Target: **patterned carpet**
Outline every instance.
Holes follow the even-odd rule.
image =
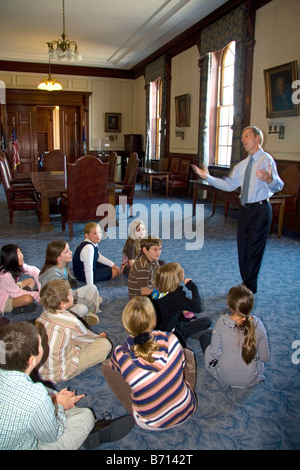
[[[188,422],[175,429],[158,433],[146,431],[135,426],[129,434],[119,442],[102,445],[100,450],[195,450],[289,450],[300,449],[300,355],[293,347],[293,343],[298,340],[300,348],[300,235],[284,231],[282,238],[278,239],[275,233],[270,235],[260,273],[258,291],[255,297],[255,314],[261,318],[267,330],[271,352],[271,357],[265,368],[265,380],[255,388],[245,391],[222,386],[205,371],[203,357],[198,340],[189,339],[187,346],[195,352],[197,363],[197,385],[198,409]],[[198,286],[204,301],[204,314],[210,314],[214,323],[226,305],[226,295],[230,287],[240,282],[237,260],[236,238],[237,212],[231,210],[228,219],[224,219],[224,207],[218,206],[215,215],[211,216],[211,204],[199,205],[196,219],[191,217],[191,199],[176,197],[167,200],[156,193],[151,201],[147,191],[141,191],[137,185],[135,202],[143,220],[149,215],[149,227],[164,239],[161,259],[167,262],[178,261],[184,269],[187,277],[191,277]],[[67,239],[73,252],[83,237],[83,224],[74,224],[74,241],[69,242],[68,231],[62,235],[60,216],[53,217],[54,231],[49,233],[40,233],[35,213],[15,213],[13,225],[9,225],[6,200],[1,186],[0,191],[0,213],[1,217],[0,238],[1,246],[9,242],[18,244],[23,251],[26,263],[42,268],[47,244],[54,239]],[[95,366],[74,379],[58,385],[57,389],[65,387],[87,395],[78,405],[91,407],[99,419],[106,410],[115,418],[126,412],[112,393],[101,374],[100,367]],[[123,275],[117,279],[97,284],[103,300],[100,322],[94,329],[98,332],[105,331],[115,345],[122,343],[126,336],[121,323],[121,313],[128,300],[127,291],[127,278]],[[109,229],[107,238],[100,243],[102,253],[120,265],[122,248],[125,240],[114,239],[114,229]],[[188,239],[197,226],[200,242],[202,229],[204,233],[203,248],[191,251],[191,240],[177,238],[178,228],[183,227],[183,232]],[[170,216],[171,224],[170,236],[163,236],[163,229],[167,229],[166,208],[171,205],[174,210]],[[29,320],[39,315],[41,311],[40,307],[35,313],[16,317],[8,316],[12,321]],[[130,220],[126,213],[119,216],[126,227]],[[153,223],[161,207],[163,215]],[[201,220],[203,206],[203,225]]]

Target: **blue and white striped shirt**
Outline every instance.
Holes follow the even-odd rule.
[[[39,383],[34,383],[26,373],[15,371],[0,370],[0,450],[32,450],[36,449],[38,442],[55,442],[63,433],[67,422],[67,418],[62,405],[58,405],[57,412],[54,406],[51,398],[43,384]]]

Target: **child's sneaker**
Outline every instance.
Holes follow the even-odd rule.
[[[99,319],[97,315],[94,313],[89,311],[87,315],[84,318],[88,325],[92,326],[97,324],[99,323]]]

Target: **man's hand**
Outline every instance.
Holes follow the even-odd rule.
[[[209,173],[208,168],[205,166],[202,168],[197,167],[195,164],[192,164],[191,166],[194,172],[200,176],[201,178],[206,180]]]
[[[271,165],[269,165],[268,170],[269,171],[263,170],[257,170],[256,173],[257,178],[268,183],[269,184],[273,181]]]

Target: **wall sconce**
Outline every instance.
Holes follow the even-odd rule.
[[[117,134],[113,134],[115,135],[109,135],[109,138],[110,142],[113,142],[118,139],[118,138]]]
[[[180,129],[175,129],[175,137],[181,137],[182,140],[184,140],[184,131],[183,131]]]
[[[284,139],[285,129],[284,122],[274,121],[268,121],[269,130],[268,133],[271,134],[278,134],[278,138],[280,139]]]

